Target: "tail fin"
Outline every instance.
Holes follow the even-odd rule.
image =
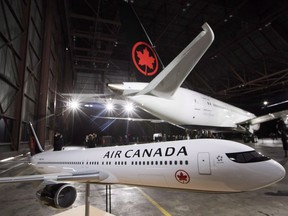
[[[206,23],[202,26],[203,30],[177,57],[156,77],[141,91],[137,95],[149,94],[160,97],[168,98],[172,96],[175,92],[181,85],[192,70],[213,42],[214,38],[214,34],[212,30],[209,25]]]
[[[32,156],[39,153],[44,152],[44,151],[40,143],[35,131],[31,122],[29,122],[30,132],[31,132],[30,135],[29,144],[31,155]]]
[[[158,73],[161,70],[162,66],[159,66],[161,62],[158,57],[157,53],[154,48],[145,30],[131,4],[126,2],[122,0],[119,3],[120,18],[122,25],[121,29],[124,34],[128,44],[129,50],[125,50],[130,57],[131,63],[130,72],[132,76],[135,76],[137,82],[150,82]],[[148,58],[150,61],[142,61]]]

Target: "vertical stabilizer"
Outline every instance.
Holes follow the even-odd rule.
[[[39,153],[44,152],[44,151],[40,143],[35,131],[31,122],[29,122],[30,132],[31,132],[29,142],[30,151],[32,156],[35,154]]]
[[[168,98],[172,96],[175,92],[181,85],[204,54],[213,42],[214,38],[214,34],[212,30],[206,22],[202,27],[203,29],[195,39],[175,58],[170,63],[160,74],[156,77],[141,91],[137,95],[149,94],[160,97]]]

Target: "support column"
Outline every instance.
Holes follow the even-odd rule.
[[[46,8],[45,15],[44,27],[45,27],[43,40],[42,61],[41,68],[41,72],[39,86],[38,108],[37,125],[37,132],[39,139],[40,143],[45,147],[46,130],[46,124],[47,108],[48,104],[47,103],[47,99],[49,79],[50,59],[52,31],[53,11],[53,4],[57,4],[52,0],[48,0],[50,1],[44,1],[45,7]]]
[[[21,58],[18,65],[17,69],[18,73],[18,79],[17,81],[19,85],[19,89],[16,96],[15,116],[15,120],[13,124],[12,139],[12,144],[11,149],[14,150],[19,150],[20,140],[21,142],[22,120],[22,115],[23,117],[22,111],[24,99],[25,76],[26,70],[26,61],[28,42],[29,29],[30,19],[31,4],[31,0],[27,0],[25,6],[25,8],[23,8],[23,28],[24,30],[23,35],[21,41],[21,45],[19,53]]]
[[[89,201],[90,195],[90,184],[88,183],[86,183],[86,187],[85,202],[85,216],[89,216],[90,212],[89,214],[90,210],[89,212],[90,208],[90,199]]]
[[[112,213],[111,212],[111,185],[109,184],[110,185],[106,185],[106,212]]]

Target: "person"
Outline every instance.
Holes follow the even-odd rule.
[[[64,144],[64,142],[62,134],[61,134],[57,132],[56,132],[54,136],[54,151],[61,151]]]
[[[280,132],[281,138],[282,143],[285,156],[286,158],[287,156],[288,145],[287,140],[287,127],[284,121],[282,120],[283,119],[279,120],[277,124],[278,130],[279,134]]]
[[[86,144],[87,148],[94,148],[96,143],[95,142],[95,135],[93,134],[89,134],[87,138],[86,139]]]
[[[287,157],[288,144],[287,143],[287,132],[284,130],[283,129],[281,133],[281,137],[284,153],[285,153],[285,157]]]
[[[93,143],[93,147],[96,147],[98,144],[98,137],[96,133],[93,133],[92,136]]]

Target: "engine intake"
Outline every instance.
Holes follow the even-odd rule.
[[[70,207],[75,201],[77,196],[76,188],[71,185],[63,183],[59,184],[48,184],[42,189],[38,190],[36,194],[37,198],[46,204],[57,208],[66,208]]]

